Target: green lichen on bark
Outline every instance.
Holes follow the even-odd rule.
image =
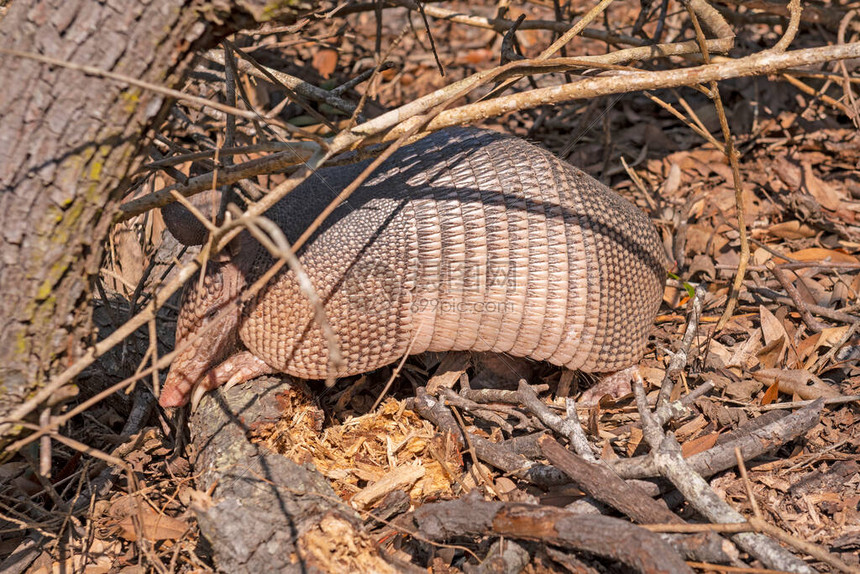
[[[134,87],[129,87],[120,93],[119,97],[123,102],[123,111],[131,116],[135,113],[140,102],[141,93],[141,89]]]
[[[302,4],[302,0],[281,0],[266,4],[263,9],[260,19],[261,22],[265,22],[281,16],[283,11],[287,9],[294,9]]]

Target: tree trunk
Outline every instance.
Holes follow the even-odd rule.
[[[165,116],[171,102],[161,95],[14,55],[0,54],[0,64],[5,80],[0,89],[0,311],[0,422],[54,374],[80,356],[92,336],[90,317],[90,282],[98,271],[103,254],[102,245],[121,198],[119,194],[141,162],[141,155],[150,135]],[[193,0],[101,1],[89,0],[15,0],[0,24],[0,47],[92,66],[170,87],[179,87],[191,68],[196,51],[213,46],[223,36],[267,17],[290,22],[314,3],[303,0],[272,2],[272,8],[263,0],[233,2]]]

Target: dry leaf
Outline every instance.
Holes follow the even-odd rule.
[[[787,338],[787,334],[783,325],[765,306],[760,306],[760,315],[762,335],[767,346],[776,341],[785,341]]]
[[[785,239],[800,239],[814,237],[816,233],[815,229],[796,220],[791,220],[770,226],[767,230],[768,234],[775,237]]]
[[[675,436],[678,441],[683,443],[688,441],[706,427],[708,423],[704,416],[700,414],[690,421],[684,424],[675,431]]]
[[[844,197],[835,187],[817,177],[814,173],[810,162],[803,162],[803,173],[805,188],[819,203],[823,207],[831,211],[835,211],[839,209]]]
[[[639,428],[634,426],[630,428],[630,436],[628,440],[627,449],[627,456],[633,456],[644,436],[642,430]]]
[[[822,347],[831,347],[839,341],[851,327],[850,324],[838,327],[826,328],[821,331],[819,339],[817,341],[816,349]]]
[[[146,507],[134,518],[139,520],[143,538],[153,541],[162,540],[176,540],[185,534],[190,527],[184,522],[168,516],[157,513]],[[138,533],[135,528],[132,516],[127,516],[117,523],[120,529],[119,536],[130,541],[137,541]]]
[[[463,58],[464,63],[472,64],[473,65],[482,64],[491,60],[496,56],[491,50],[481,48],[483,49],[479,49],[469,50]]]
[[[470,364],[470,354],[466,352],[459,352],[453,351],[445,354],[445,355],[435,372],[428,382],[426,389],[429,394],[435,395],[441,387],[452,388],[459,379],[462,374],[466,372]]]
[[[802,172],[800,167],[789,161],[784,157],[776,157],[771,165],[775,173],[781,181],[793,191],[797,190],[800,186],[802,182]]]
[[[758,265],[763,265],[769,260],[774,257],[771,252],[763,248],[757,248],[753,253],[751,257],[753,264]]]
[[[813,355],[818,356],[814,353],[819,347],[822,333],[815,333],[810,336],[802,340],[797,346],[798,360],[802,362],[809,360]],[[815,358],[811,360],[814,362]]]
[[[763,405],[767,405],[775,402],[778,398],[779,390],[779,384],[775,382],[768,387],[762,398],[761,403]]]
[[[713,432],[683,444],[681,447],[683,457],[687,458],[691,456],[708,450],[713,447],[720,435],[718,432]]]
[[[323,78],[328,79],[335,70],[337,66],[338,58],[338,54],[336,50],[323,48],[317,51],[313,56],[312,65],[320,74]]]
[[[782,366],[790,339],[782,322],[778,319],[764,306],[760,306],[760,315],[762,336],[765,342],[765,346],[756,355],[760,363],[767,368]]]
[[[760,370],[752,374],[754,378],[767,384],[778,382],[780,391],[787,394],[795,394],[805,400],[815,399],[820,397],[833,398],[842,396],[837,390],[823,382],[820,378],[805,370],[795,369],[769,369]]]
[[[693,260],[688,269],[688,273],[690,277],[694,276],[696,272],[702,272],[705,278],[712,282],[716,277],[716,270],[713,261],[709,256],[703,254],[699,254],[694,256]]]
[[[788,256],[795,260],[807,262],[822,262],[828,260],[831,262],[844,263],[859,263],[857,258],[841,251],[817,247],[812,247],[789,253]],[[786,261],[777,257],[775,260],[778,264]]]

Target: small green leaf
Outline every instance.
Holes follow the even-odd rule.
[[[680,277],[676,273],[668,272],[669,277],[681,282],[683,287],[688,294],[691,298],[695,296],[695,287],[689,283],[685,281],[681,281]]]

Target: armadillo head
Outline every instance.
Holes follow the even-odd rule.
[[[201,282],[198,274],[187,283],[183,292],[176,332],[176,348],[180,351],[173,361],[159,399],[159,404],[164,407],[179,407],[188,403],[197,386],[204,382],[208,372],[235,351],[237,346],[240,311],[237,299],[245,284],[244,275],[233,259],[225,261],[209,261]],[[209,388],[215,385],[203,385]]]
[[[237,344],[240,311],[236,302],[246,282],[245,273],[256,252],[256,246],[247,232],[243,232],[222,252],[207,262],[201,282],[199,273],[188,281],[183,292],[174,345],[179,352],[174,359],[159,398],[159,404],[164,407],[179,407],[188,403],[197,387],[204,382],[210,371],[233,352]],[[202,245],[207,239],[208,231],[184,206],[174,203],[161,209],[164,221],[169,230],[180,243],[187,245]],[[217,206],[220,198],[216,189],[191,197],[191,203],[205,212],[205,206]]]

